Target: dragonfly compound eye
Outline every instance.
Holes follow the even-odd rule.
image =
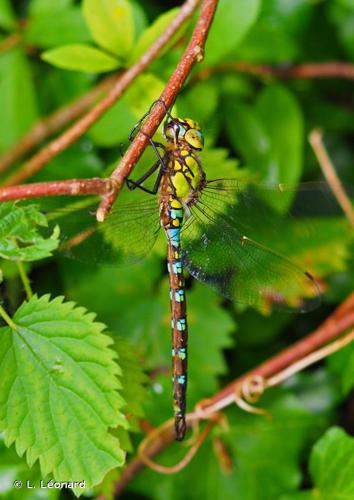
[[[179,140],[177,139],[183,139],[185,135],[186,131],[186,129],[183,123],[177,120],[173,120],[173,121],[168,122],[166,126],[165,125],[164,133],[166,140],[170,142],[175,142]]]
[[[204,137],[201,131],[193,128],[188,130],[185,134],[184,138],[187,143],[194,149],[198,150],[202,150],[204,146]]]

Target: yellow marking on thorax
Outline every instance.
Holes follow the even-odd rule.
[[[201,176],[199,164],[196,155],[191,151],[187,149],[183,149],[179,152],[180,158],[175,156],[174,160],[168,163],[172,163],[172,170],[171,181],[176,192],[176,196],[182,200],[186,199],[190,196],[192,191],[196,191],[198,188],[202,179]]]

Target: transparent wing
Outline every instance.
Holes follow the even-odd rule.
[[[291,204],[293,217],[301,215],[305,218],[321,210],[338,212],[336,204],[323,183],[305,185],[296,190],[291,187],[279,186],[256,188],[244,185],[236,180],[222,179],[208,183],[195,206],[191,208],[191,215],[184,228],[182,245],[185,265],[194,277],[210,285],[227,298],[260,308],[270,308],[305,311],[315,308],[319,303],[319,285],[311,275],[281,255],[281,253],[289,254],[289,242],[294,245],[294,236],[290,237],[290,232],[294,230],[287,207]],[[301,234],[299,241],[306,237],[311,237],[311,228],[306,224],[301,227],[306,234]],[[282,213],[276,212],[271,206],[282,207]]]
[[[123,265],[134,263],[144,258],[154,245],[160,226],[159,221],[158,198],[144,193],[132,192],[129,199],[135,200],[129,203],[125,203],[119,198],[103,223],[98,223],[95,217],[95,211],[98,205],[97,199],[84,200],[69,207],[57,209],[47,215],[51,227],[58,224],[60,228],[62,242],[60,249],[65,255],[89,264]]]

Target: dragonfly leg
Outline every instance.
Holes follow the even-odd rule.
[[[163,173],[160,163],[158,160],[149,170],[136,181],[130,179],[126,179],[126,184],[129,190],[132,191],[138,188],[150,194],[156,194],[158,190],[161,180]],[[149,189],[142,186],[143,182],[153,174],[160,166],[160,170],[157,177],[152,190]]]
[[[161,143],[154,141],[153,141],[149,135],[143,132],[140,132],[147,137],[147,138],[155,153],[162,167],[164,167],[164,161],[159,151],[158,150],[159,148],[165,151],[165,146]]]
[[[139,131],[148,115],[150,114],[154,106],[159,103],[163,106],[165,112],[167,117],[166,119],[174,120],[174,119],[171,114],[165,103],[162,99],[156,99],[151,105],[149,109],[140,119],[135,125],[131,131],[129,135],[129,141],[132,142],[135,137],[137,131]]]

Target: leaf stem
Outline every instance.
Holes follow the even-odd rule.
[[[32,289],[31,288],[30,281],[26,272],[22,261],[18,260],[16,262],[19,273],[24,289],[26,293],[27,299],[31,299],[33,295]]]
[[[0,315],[8,325],[8,326],[14,330],[18,329],[16,324],[12,319],[1,305],[0,306]]]
[[[322,132],[318,129],[314,129],[309,135],[309,141],[317,158],[321,169],[333,193],[346,216],[352,227],[354,227],[354,210],[351,202],[337,174],[334,166],[324,145],[322,138]]]

